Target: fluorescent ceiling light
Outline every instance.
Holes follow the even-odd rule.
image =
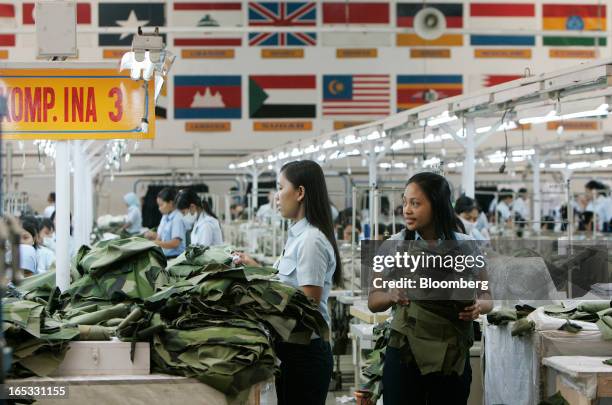
[[[448,111],[444,112],[438,116],[430,118],[427,121],[427,126],[432,127],[436,126],[457,120],[457,116],[451,116]]]
[[[329,139],[325,141],[323,145],[323,149],[327,149],[337,147],[338,145],[338,143]]]
[[[391,149],[394,151],[405,149],[410,147],[410,142],[399,139],[400,140],[395,141],[391,146]]]

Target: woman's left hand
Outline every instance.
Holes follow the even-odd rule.
[[[481,308],[480,301],[476,300],[474,304],[470,306],[466,307],[465,307],[463,311],[459,313],[459,319],[466,321],[472,321],[478,319],[478,318],[481,313]]]

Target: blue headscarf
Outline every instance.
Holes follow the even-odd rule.
[[[134,193],[132,192],[128,192],[130,193],[125,194],[123,198],[124,202],[129,206],[141,207],[140,206],[140,204],[138,196]]]

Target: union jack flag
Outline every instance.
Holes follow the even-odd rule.
[[[249,26],[280,27],[311,26],[316,26],[316,2],[286,2],[249,2]],[[316,44],[316,33],[312,32],[270,32],[266,33],[249,33],[249,45],[254,46],[311,46]]]

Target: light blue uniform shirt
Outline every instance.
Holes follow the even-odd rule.
[[[186,232],[180,211],[175,210],[169,214],[164,214],[162,217],[157,231],[159,240],[166,242],[179,238],[181,242],[179,246],[174,249],[163,249],[164,254],[168,257],[181,255],[185,250],[185,240]]]
[[[142,227],[142,219],[141,212],[138,206],[133,205],[128,207],[126,222],[130,223],[130,226],[125,230],[131,234],[135,234],[139,233]]]
[[[30,271],[34,275],[39,274],[37,267],[37,263],[36,250],[32,245],[20,244],[19,247],[19,262],[20,260],[19,268]]]
[[[199,215],[198,219],[193,228],[190,235],[190,244],[195,245],[214,246],[223,244],[222,233],[218,220],[204,212]]]
[[[282,256],[273,266],[279,270],[279,276],[281,281],[296,288],[309,285],[322,287],[323,291],[319,305],[319,310],[326,321],[330,324],[330,316],[328,310],[328,299],[332,285],[332,281],[336,266],[336,261],[333,247],[324,234],[317,228],[313,226],[304,218],[292,225],[288,232],[288,236]]]
[[[47,271],[55,261],[55,253],[50,249],[44,246],[39,246],[36,249],[36,254],[37,270],[39,274]]]

